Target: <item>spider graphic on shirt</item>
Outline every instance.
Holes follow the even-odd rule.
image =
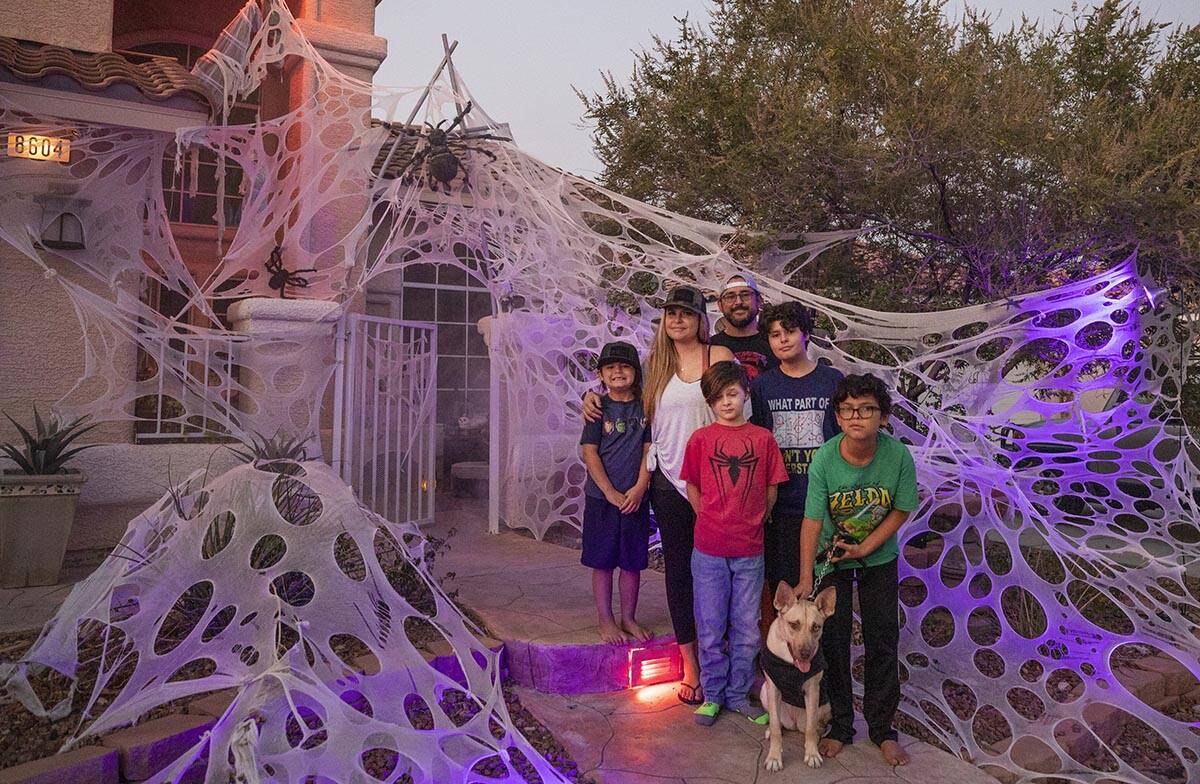
[[[729,488],[731,492],[738,487],[740,479],[746,479],[741,486],[741,499],[743,503],[747,500],[754,480],[754,476],[760,459],[750,441],[743,443],[743,452],[739,455],[725,453],[725,442],[718,442],[715,446],[712,454],[708,459],[710,466],[717,481],[717,485],[722,503],[726,502],[726,491],[725,478],[728,477]]]

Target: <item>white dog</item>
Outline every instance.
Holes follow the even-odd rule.
[[[798,730],[803,726],[805,734],[804,762],[811,767],[819,767],[824,761],[817,747],[821,733],[830,720],[831,714],[828,704],[820,705],[820,687],[825,667],[824,659],[820,652],[820,640],[824,622],[834,611],[837,591],[831,587],[824,590],[812,601],[800,596],[784,582],[779,582],[773,603],[778,613],[768,632],[766,646],[761,658],[766,677],[760,692],[761,705],[768,712],[770,721],[767,736],[769,743],[765,766],[770,771],[782,771],[782,729]]]

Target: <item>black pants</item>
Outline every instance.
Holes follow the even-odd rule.
[[[661,536],[668,607],[677,642],[681,645],[695,642],[697,638],[693,606],[693,582],[691,568],[691,558],[694,540],[695,513],[687,499],[681,495],[665,475],[656,470],[651,477],[650,501]]]
[[[900,697],[898,662],[899,623],[898,616],[898,581],[897,560],[871,567],[831,572],[821,583],[821,588],[837,587],[836,611],[824,624],[821,648],[827,663],[825,679],[832,711],[832,723],[827,736],[844,743],[852,742],[854,733],[851,661],[852,594],[856,582],[860,599],[860,618],[865,648],[864,694],[863,714],[868,726],[870,739],[877,745],[887,740],[897,740],[897,735],[892,725]]]
[[[786,582],[790,587],[795,587],[799,581],[800,567],[800,535],[803,515],[796,516],[775,512],[765,524],[764,531],[765,588],[772,598],[780,581]]]

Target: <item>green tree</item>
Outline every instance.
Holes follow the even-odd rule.
[[[1159,279],[1192,284],[1200,239],[1200,27],[1175,27],[1144,18],[1135,6],[1112,0],[1090,10],[1074,10],[1052,26],[1024,20],[1003,30],[974,10],[958,23],[945,18],[941,0],[724,0],[716,4],[707,28],[680,19],[678,33],[639,54],[629,79],[606,76],[604,91],[582,97],[606,185],[655,205],[744,228],[750,246],[806,232],[870,225],[878,228],[857,244],[790,273],[794,282],[858,303],[884,308],[943,307],[992,299],[1061,282],[1136,248]]]

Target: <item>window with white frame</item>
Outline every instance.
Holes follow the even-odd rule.
[[[142,294],[143,301],[160,314],[180,324],[177,337],[156,341],[159,350],[153,355],[140,345],[137,353],[136,376],[138,381],[159,381],[157,393],[139,396],[134,403],[135,427],[135,443],[174,443],[200,441],[234,441],[220,421],[223,413],[219,408],[237,409],[239,393],[234,389],[239,377],[234,338],[220,334],[209,336],[186,328],[192,326],[215,330],[230,330],[227,312],[234,299],[213,299],[213,312],[217,319],[217,324],[189,304],[187,297],[148,278]],[[189,378],[191,383],[211,387],[205,396],[208,400],[204,411],[195,412],[180,421],[184,411],[182,402],[169,394],[165,385],[172,376]],[[231,279],[220,288],[228,289],[238,285],[241,281]]]
[[[436,324],[438,333],[437,398],[438,421],[450,430],[458,429],[486,431],[489,408],[490,368],[487,346],[477,327],[479,320],[494,314],[492,296],[482,279],[453,264],[421,263],[406,266],[403,271],[402,284],[398,292],[386,296],[374,295],[369,298],[367,310],[372,315]]]
[[[222,206],[217,194],[222,190],[217,155],[208,149],[196,147],[184,151],[181,174],[176,173],[176,151],[174,145],[169,145],[162,163],[163,194],[169,220],[179,223],[218,225],[217,211]],[[249,183],[245,182],[243,169],[227,159],[225,168],[223,212],[226,226],[236,226],[240,220],[242,204]],[[130,54],[174,58],[189,69],[207,52],[207,48],[178,43],[163,42],[139,45],[130,49]],[[236,125],[256,122],[259,110],[259,95],[258,90],[246,99],[233,104],[227,122]]]

